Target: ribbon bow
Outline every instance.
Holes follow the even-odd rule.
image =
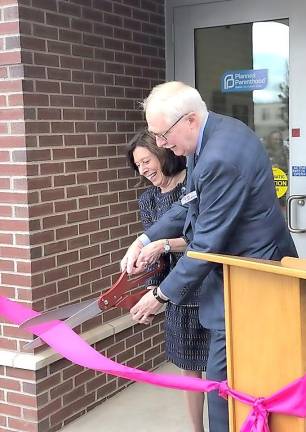
[[[264,404],[265,398],[255,398],[252,408],[241,428],[241,432],[270,432],[268,424],[268,418],[269,414]]]

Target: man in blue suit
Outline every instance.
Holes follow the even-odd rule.
[[[157,222],[132,244],[122,261],[122,267],[131,273],[136,272],[153,259],[144,247],[152,241],[183,236],[189,242],[187,250],[192,250],[275,260],[279,260],[284,256],[297,256],[296,250],[286,225],[276,196],[270,161],[260,141],[251,129],[238,120],[208,111],[205,104],[197,90],[180,82],[169,82],[155,87],[143,103],[149,132],[155,137],[157,146],[169,148],[177,155],[188,156],[188,178],[186,195],[177,203]],[[200,323],[210,330],[211,339],[207,371],[207,379],[220,381],[226,379],[226,363],[222,267],[213,263],[192,259],[185,254],[155,292],[149,292],[130,310],[134,320],[141,323],[147,323],[150,315],[156,313],[162,302],[169,301],[178,304],[182,303],[201,284],[200,307]],[[228,413],[226,401],[213,392],[208,395],[210,432],[228,432]]]

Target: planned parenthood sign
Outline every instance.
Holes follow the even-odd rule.
[[[268,80],[268,69],[260,69],[256,70],[250,69],[252,70],[244,70],[228,71],[224,73],[221,79],[221,86],[222,92],[228,93],[229,92],[244,92],[263,89],[267,86]]]

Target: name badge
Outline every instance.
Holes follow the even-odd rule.
[[[197,194],[196,191],[193,191],[184,196],[181,200],[181,204],[184,205],[191,201],[192,201],[197,198]]]

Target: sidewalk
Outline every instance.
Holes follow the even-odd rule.
[[[184,393],[181,391],[156,387],[145,384],[136,383],[116,395],[82,417],[76,420],[61,430],[64,432],[167,432],[190,432],[191,430],[187,415],[184,397]],[[179,369],[172,365],[166,364],[157,370],[158,372],[169,373],[179,373]],[[206,431],[208,431],[207,420],[207,410],[205,410],[205,419]]]

